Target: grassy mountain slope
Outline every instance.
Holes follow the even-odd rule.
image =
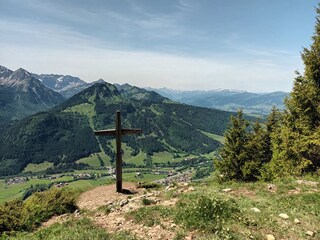
[[[0,175],[5,175],[18,173],[29,163],[38,163],[46,161],[54,163],[55,168],[77,168],[75,161],[91,154],[101,152],[108,155],[114,162],[114,149],[110,143],[111,138],[103,137],[95,138],[93,130],[109,128],[114,128],[114,116],[116,110],[122,110],[122,127],[142,128],[143,135],[135,137],[123,137],[123,141],[130,148],[132,157],[141,152],[151,155],[158,152],[184,153],[195,154],[203,154],[211,152],[218,148],[221,144],[217,141],[202,132],[207,132],[215,134],[222,134],[228,122],[230,113],[226,112],[174,103],[156,93],[130,86],[124,91],[119,92],[115,86],[107,83],[94,84],[94,85],[72,97],[48,112],[38,114],[28,117],[6,129],[0,138],[0,160],[1,164]]]

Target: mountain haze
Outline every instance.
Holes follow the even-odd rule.
[[[231,90],[225,89],[221,89],[205,91],[201,91],[197,90],[193,91],[181,91],[164,88],[155,89],[153,88],[146,88],[147,90],[151,90],[156,92],[166,97],[179,102],[202,107],[214,108],[229,111],[236,111],[239,109],[243,109],[245,113],[249,114],[258,115],[267,115],[274,106],[280,109],[284,109],[284,99],[290,94],[288,93],[279,91],[275,92],[267,93],[255,93],[244,91]]]

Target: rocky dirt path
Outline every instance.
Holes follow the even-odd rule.
[[[90,213],[85,213],[86,217],[88,217],[98,226],[106,229],[106,231],[112,233],[120,231],[126,231],[140,239],[158,239],[169,240],[174,239],[177,233],[181,229],[171,220],[165,221],[161,221],[161,223],[151,226],[147,226],[137,223],[133,220],[127,217],[129,212],[145,207],[142,202],[142,199],[147,199],[153,202],[153,205],[166,206],[174,206],[178,200],[177,198],[172,198],[169,200],[164,199],[161,192],[155,189],[147,191],[145,188],[137,188],[135,183],[127,183],[129,182],[123,184],[123,188],[130,191],[133,194],[120,194],[115,192],[115,185],[103,186],[98,187],[81,194],[77,204],[81,210],[84,210]],[[180,193],[194,191],[193,187],[189,187],[187,183],[183,183],[176,187],[169,187],[163,191],[175,190]],[[192,233],[189,233],[184,239],[192,239]],[[77,217],[81,217],[82,214],[78,213]]]
[[[77,200],[77,205],[80,209],[93,210],[94,210],[102,206],[108,205],[108,203],[112,203],[116,201],[120,201],[128,198],[129,194],[122,194],[116,193],[115,188],[116,190],[115,184],[111,184],[113,185],[109,185],[97,187],[81,194],[78,201]],[[132,196],[141,194],[142,190],[137,188],[135,183],[125,182],[123,184],[123,189],[130,191],[132,194]]]

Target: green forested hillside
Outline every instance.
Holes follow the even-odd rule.
[[[52,162],[56,165],[63,164],[67,166],[78,159],[86,156],[91,153],[99,151],[98,145],[96,140],[86,118],[78,114],[64,113],[40,113],[26,118],[14,125],[6,129],[2,135],[0,141],[0,157],[1,155],[0,175],[6,175],[15,174],[23,170],[28,163],[38,163],[46,161]]]
[[[109,128],[114,128],[115,110],[122,110],[122,126],[140,128],[144,131],[141,136],[133,137],[124,137],[123,141],[130,147],[132,157],[141,152],[151,155],[157,152],[167,151],[172,153],[203,154],[216,150],[222,144],[202,133],[207,132],[217,134],[222,134],[227,125],[230,113],[217,110],[196,107],[174,103],[154,92],[150,92],[128,85],[125,90],[118,91],[115,86],[107,83],[101,83],[94,85],[69,99],[50,111],[37,114],[26,118],[15,124],[5,128],[0,138],[0,160],[1,164],[0,175],[7,175],[19,173],[30,163],[38,163],[46,161],[55,163],[53,169],[61,169],[80,168],[84,166],[75,163],[75,161],[91,154],[101,152],[108,155],[114,162],[114,150],[109,138],[105,137],[95,138],[93,130]]]

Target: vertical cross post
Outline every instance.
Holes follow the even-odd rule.
[[[121,139],[121,118],[120,111],[117,111],[116,114],[116,188],[117,192],[122,192],[122,158]]]
[[[104,130],[94,131],[95,135],[100,136],[115,136],[116,138],[116,191],[120,193],[122,192],[122,158],[121,139],[122,135],[142,134],[142,129],[123,129],[121,126],[121,112],[117,110],[116,115],[116,128],[114,129]]]

